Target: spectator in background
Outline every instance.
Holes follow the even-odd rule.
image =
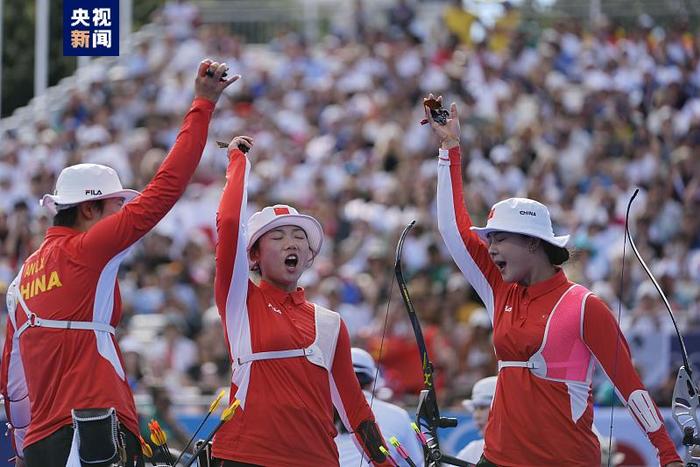
[[[416,466],[422,466],[424,462],[423,448],[418,441],[411,427],[412,420],[407,412],[402,408],[373,396],[373,392],[381,388],[383,384],[381,376],[377,376],[378,372],[375,361],[367,351],[355,347],[351,349],[353,367],[360,385],[367,400],[371,407],[377,422],[384,435],[388,437],[395,436],[407,452]],[[363,462],[350,434],[341,426],[335,440],[339,453],[340,467],[357,467],[369,465],[365,457]],[[407,465],[398,455],[392,455],[402,466]]]
[[[484,443],[483,435],[489,415],[491,406],[496,389],[497,380],[497,376],[490,376],[476,382],[473,387],[471,398],[463,401],[462,405],[472,416],[473,421],[482,439],[473,440],[460,450],[456,457],[473,464],[477,464],[483,455]]]
[[[473,43],[471,32],[472,26],[478,18],[463,7],[463,0],[450,0],[448,5],[443,12],[443,22],[449,34],[456,36],[461,44],[469,47]]]
[[[171,313],[166,315],[166,321],[160,336],[153,343],[148,354],[148,358],[154,371],[154,377],[162,381],[174,389],[179,387],[187,382],[186,377],[189,371],[198,361],[197,347],[195,343],[184,335],[186,328],[185,320],[179,315]]]

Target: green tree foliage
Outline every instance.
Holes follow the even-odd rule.
[[[3,63],[2,102],[2,116],[7,116],[16,108],[27,104],[33,96],[34,78],[34,45],[36,0],[5,0],[3,6],[3,48],[2,59]],[[49,86],[55,85],[58,81],[74,72],[77,65],[77,58],[63,56],[62,22],[63,0],[50,0],[49,25]],[[135,29],[148,22],[154,11],[163,4],[165,0],[133,0],[134,17],[133,22]]]

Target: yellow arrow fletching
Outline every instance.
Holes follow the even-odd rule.
[[[161,446],[165,444],[167,440],[167,436],[160,426],[156,420],[152,419],[148,425],[150,432],[150,438],[153,443],[158,446]]]
[[[388,457],[389,456],[389,452],[388,451],[384,446],[380,446],[379,449],[384,455]]]
[[[226,392],[225,390],[222,390],[216,398],[210,405],[209,411],[210,413],[214,412],[219,405],[224,396],[225,396]]]
[[[222,422],[226,422],[232,418],[236,410],[240,405],[240,401],[236,399],[233,403],[222,412],[221,419]]]
[[[142,452],[143,453],[145,457],[149,458],[153,457],[153,453],[151,448],[149,444],[144,440],[142,436],[139,436],[139,441],[141,446]]]
[[[420,433],[420,431],[416,423],[411,423],[411,426],[414,431],[418,433]]]
[[[144,443],[143,445],[142,443],[142,451],[144,456],[148,458],[152,458],[153,456],[152,447],[151,449],[150,445]]]
[[[400,445],[399,441],[398,440],[395,436],[392,436],[389,441],[391,442],[389,443],[396,447],[399,447]]]

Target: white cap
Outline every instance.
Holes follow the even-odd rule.
[[[384,387],[385,382],[381,374],[377,372],[377,367],[374,358],[366,351],[360,348],[354,347],[351,350],[351,355],[354,371],[357,374],[362,374],[376,381],[374,385],[375,389]]]
[[[98,164],[85,163],[67,167],[62,170],[57,180],[54,194],[45,194],[40,201],[40,205],[44,206],[55,215],[59,209],[71,207],[82,202],[110,198],[123,198],[127,202],[139,195],[138,191],[123,188],[116,171],[110,167]]]
[[[374,379],[377,373],[377,369],[376,364],[372,356],[366,351],[360,348],[353,347],[351,350],[351,355],[353,366],[355,373],[358,373],[366,375]]]
[[[475,383],[472,390],[472,395],[471,399],[464,400],[462,404],[466,409],[471,411],[476,407],[490,406],[494,397],[497,383],[497,376],[491,376],[480,380]]]
[[[248,237],[247,244],[247,251],[265,233],[275,228],[287,225],[291,225],[299,227],[306,233],[310,247],[314,255],[318,254],[321,248],[323,241],[323,231],[320,223],[314,218],[310,216],[299,214],[297,210],[290,206],[278,204],[273,206],[266,207],[252,215],[248,221],[247,228]]]
[[[538,238],[559,247],[564,247],[569,239],[569,235],[559,236],[554,235],[549,211],[546,206],[534,200],[526,198],[510,198],[497,203],[492,207],[485,227],[470,227],[485,241],[489,233],[501,231],[502,232],[517,233]]]

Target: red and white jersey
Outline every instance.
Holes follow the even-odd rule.
[[[593,409],[590,381],[584,369],[581,379],[587,386],[587,397],[570,393],[570,382],[549,377],[545,379],[526,367],[510,367],[499,372],[497,388],[485,433],[484,454],[489,461],[503,466],[550,465],[600,465],[600,448],[598,440],[592,429]],[[460,149],[456,148],[440,152],[438,164],[438,227],[449,251],[461,271],[483,301],[494,326],[493,340],[497,358],[502,361],[525,362],[542,349],[543,339],[550,316],[562,297],[573,285],[561,270],[549,279],[527,287],[514,283],[506,283],[489,256],[487,247],[470,228],[472,224],[463,199]],[[618,394],[659,452],[661,465],[680,460],[656,406],[652,402],[633,366],[628,346],[611,312],[604,302],[594,295],[587,295],[570,303],[584,304],[580,314],[580,333],[575,333],[613,382]]]
[[[182,195],[201,157],[214,104],[206,99],[196,99],[185,118],[175,144],[155,176],[142,193],[116,213],[101,220],[85,233],[66,227],[49,227],[42,245],[24,263],[21,276],[16,279],[16,293],[20,294],[29,309],[41,319],[91,322],[117,326],[121,318],[121,299],[116,278],[119,266],[132,245],[154,227]],[[11,423],[19,419],[18,428],[31,417],[24,445],[30,445],[48,436],[63,426],[71,424],[71,409],[115,407],[120,420],[134,435],[139,432],[133,396],[126,380],[121,355],[115,338],[111,333],[86,330],[30,327],[17,339],[13,334],[28,320],[25,311],[18,302],[8,321],[0,381]],[[28,393],[30,404],[12,403],[23,395],[23,391]]]
[[[334,440],[335,434],[333,406],[351,432],[364,420],[373,420],[372,413],[360,388],[352,366],[348,331],[341,320],[330,372],[304,357],[269,359],[234,365],[231,395],[241,401],[241,406],[232,419],[215,435],[213,453],[218,458],[268,466],[283,466],[338,465],[338,454]],[[247,199],[246,186],[250,163],[242,152],[234,150],[227,171],[227,181],[217,214],[216,280],[216,301],[224,326],[232,361],[256,353],[306,348],[316,340],[314,305],[306,300],[303,289],[288,293],[264,281],[258,285],[249,279],[249,265],[246,247],[246,221],[241,217],[246,211]]]

